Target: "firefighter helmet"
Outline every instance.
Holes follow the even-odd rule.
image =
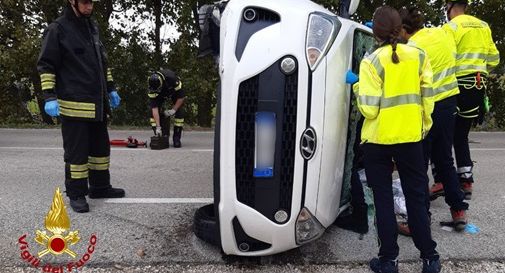
[[[161,72],[155,71],[157,72],[153,72],[148,78],[148,80],[149,92],[153,92],[158,93],[160,92],[164,82],[164,76]]]

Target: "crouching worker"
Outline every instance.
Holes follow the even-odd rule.
[[[111,187],[109,170],[110,160],[110,146],[107,125],[107,118],[111,111],[110,107],[115,108],[119,106],[120,98],[115,88],[111,72],[107,67],[107,61],[104,47],[100,41],[97,23],[91,17],[95,0],[69,0],[63,15],[48,26],[45,32],[42,46],[37,65],[45,98],[45,110],[51,117],[60,116],[64,150],[66,195],[70,198],[70,205],[74,211],[81,213],[88,212],[89,207],[85,196],[89,194],[89,198],[119,198],[125,196],[125,190]]]
[[[441,268],[435,242],[432,238],[427,204],[428,192],[428,178],[424,162],[422,139],[428,132],[432,124],[431,115],[434,105],[432,98],[426,95],[432,93],[432,70],[425,53],[421,50],[415,47],[399,43],[402,21],[398,12],[390,7],[384,6],[376,10],[373,21],[373,32],[380,45],[378,49],[360,62],[359,83],[354,86],[358,107],[365,118],[361,134],[361,138],[364,155],[364,163],[367,181],[373,191],[376,210],[376,227],[380,243],[379,257],[370,260],[370,268],[377,273],[398,273],[398,262],[399,248],[397,243],[398,231],[394,208],[392,184],[392,159],[396,162],[406,200],[409,226],[411,230],[415,246],[420,250],[423,263],[423,273],[439,273]]]
[[[169,120],[171,116],[175,117],[174,121],[173,136],[173,145],[176,149],[181,147],[181,137],[184,124],[184,113],[183,104],[185,97],[182,87],[182,83],[172,70],[165,69],[163,70],[154,72],[148,77],[149,91],[148,95],[150,100],[150,105],[152,113],[152,127],[156,126],[155,131],[156,135],[163,136],[168,138],[170,133],[170,124]],[[168,110],[163,111],[163,104],[167,98],[170,98],[173,104],[172,108]]]

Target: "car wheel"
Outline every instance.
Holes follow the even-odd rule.
[[[221,240],[220,236],[219,227],[216,217],[215,218],[214,204],[210,204],[199,208],[196,211],[194,216],[193,227],[193,231],[197,237],[204,241],[216,246],[221,246]]]

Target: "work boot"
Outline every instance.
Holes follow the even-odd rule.
[[[438,198],[438,197],[445,196],[444,187],[443,189],[443,184],[439,182],[435,182],[430,189],[430,200],[432,201]]]
[[[470,182],[463,182],[462,184],[461,182],[461,186],[463,193],[464,191],[465,196],[465,200],[471,200],[472,194],[472,183]]]
[[[439,259],[433,260],[423,259],[423,266],[422,273],[439,273],[441,270],[441,264]]]
[[[89,198],[93,199],[106,198],[120,198],[125,197],[125,191],[122,189],[109,187],[111,188],[99,189],[94,189],[90,188],[89,193]]]
[[[374,258],[370,261],[369,265],[372,271],[376,273],[398,273],[398,263],[399,262],[390,260],[386,261],[382,261],[378,259],[380,258]]]
[[[405,236],[412,236],[410,229],[407,222],[397,222],[398,229],[398,233]]]
[[[84,213],[89,212],[89,206],[85,197],[86,196],[81,196],[77,197],[70,197],[70,205],[73,210],[78,213]]]
[[[464,230],[466,226],[467,223],[466,214],[465,210],[452,210],[451,208],[451,213],[454,225],[455,230],[459,232]]]
[[[173,140],[173,144],[175,148],[180,148],[181,146],[181,136],[183,128],[183,127],[178,126],[174,126]]]

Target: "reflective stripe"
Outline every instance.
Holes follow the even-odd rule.
[[[456,31],[458,27],[456,23],[453,22],[449,22],[448,25],[455,31]]]
[[[56,78],[55,74],[48,73],[44,73],[40,75],[41,81],[42,90],[54,89],[56,82]]]
[[[486,59],[487,59],[488,63],[489,62],[499,61],[500,59],[500,58],[499,54],[489,54]]]
[[[376,54],[372,54],[366,57],[374,67],[377,73],[381,79],[384,79],[384,69],[381,63],[380,64],[380,60],[378,57],[378,53]]]
[[[45,83],[41,83],[42,89],[43,90],[54,89],[55,87],[55,83],[53,82],[43,82]]]
[[[157,126],[155,121],[154,118],[150,118],[150,122],[151,126]]]
[[[74,117],[87,118],[95,118],[95,113],[96,112],[92,111],[74,110],[65,108],[60,106],[60,108],[59,110],[61,115],[64,116]]]
[[[451,75],[451,74],[455,74],[456,70],[455,67],[451,67],[451,68],[446,69],[439,72],[433,75],[433,81],[434,83],[443,79]]]
[[[95,111],[95,105],[94,103],[78,102],[68,101],[60,99],[58,99],[58,102],[60,106],[77,110],[82,110]]]
[[[177,91],[181,89],[182,89],[182,83],[179,79],[177,86],[175,87],[175,91]]]
[[[41,81],[55,81],[56,77],[56,75],[51,73],[44,73],[40,75]]]
[[[107,71],[107,81],[109,82],[113,81],[112,73],[110,68],[108,68]]]
[[[481,53],[464,53],[460,54],[457,54],[456,58],[457,60],[466,59],[472,59],[487,60],[488,56],[487,54]]]
[[[433,88],[423,88],[425,87],[421,88],[421,91],[422,97],[431,97],[436,95],[436,94]]]
[[[68,101],[59,99],[56,101],[58,101],[60,108],[60,114],[63,116],[75,117],[86,118],[95,118],[96,114],[95,113],[95,104],[93,103],[79,102]]]
[[[86,164],[79,164],[81,165],[74,164],[70,164],[70,173],[71,179],[82,179],[87,178],[89,174],[88,171],[88,165]]]
[[[71,172],[71,179],[83,179],[88,178],[89,174],[88,170],[81,172]]]
[[[361,105],[374,106],[378,107],[380,106],[381,98],[380,96],[372,96],[360,95],[359,97],[358,95],[358,100]]]
[[[110,162],[110,158],[109,156],[103,157],[95,157],[89,156],[88,159],[88,163],[100,164],[104,163],[108,163]]]
[[[87,164],[82,164],[78,165],[74,164],[70,164],[70,171],[84,171],[88,169],[88,168]]]
[[[109,165],[111,164],[107,163],[102,163],[100,164],[96,163],[89,163],[89,169],[92,170],[107,170],[109,169]]]
[[[416,104],[421,105],[421,96],[420,96],[416,94],[404,94],[406,95],[401,95],[393,97],[387,98],[382,98],[381,102],[380,103],[381,109],[397,106],[401,105],[412,104]]]
[[[474,70],[483,72],[487,72],[487,68],[486,66],[474,65],[460,65],[455,69],[460,70]]]
[[[454,81],[450,83],[437,88],[434,88],[434,91],[435,95],[436,95],[458,88],[458,82],[456,81]]]
[[[479,108],[479,106],[476,107],[470,110],[462,112],[458,112],[461,114],[467,114],[478,110]]]
[[[471,166],[463,166],[465,167],[461,167],[457,168],[457,173],[459,174],[468,172],[472,172],[473,167]]]
[[[184,124],[184,119],[180,119],[176,118],[174,120],[174,126],[177,126],[182,127]]]
[[[426,55],[425,55],[424,51],[420,49],[419,58],[419,73],[421,76],[423,69],[423,67]]]
[[[148,93],[148,97],[153,99],[157,97],[158,95],[158,93]]]

